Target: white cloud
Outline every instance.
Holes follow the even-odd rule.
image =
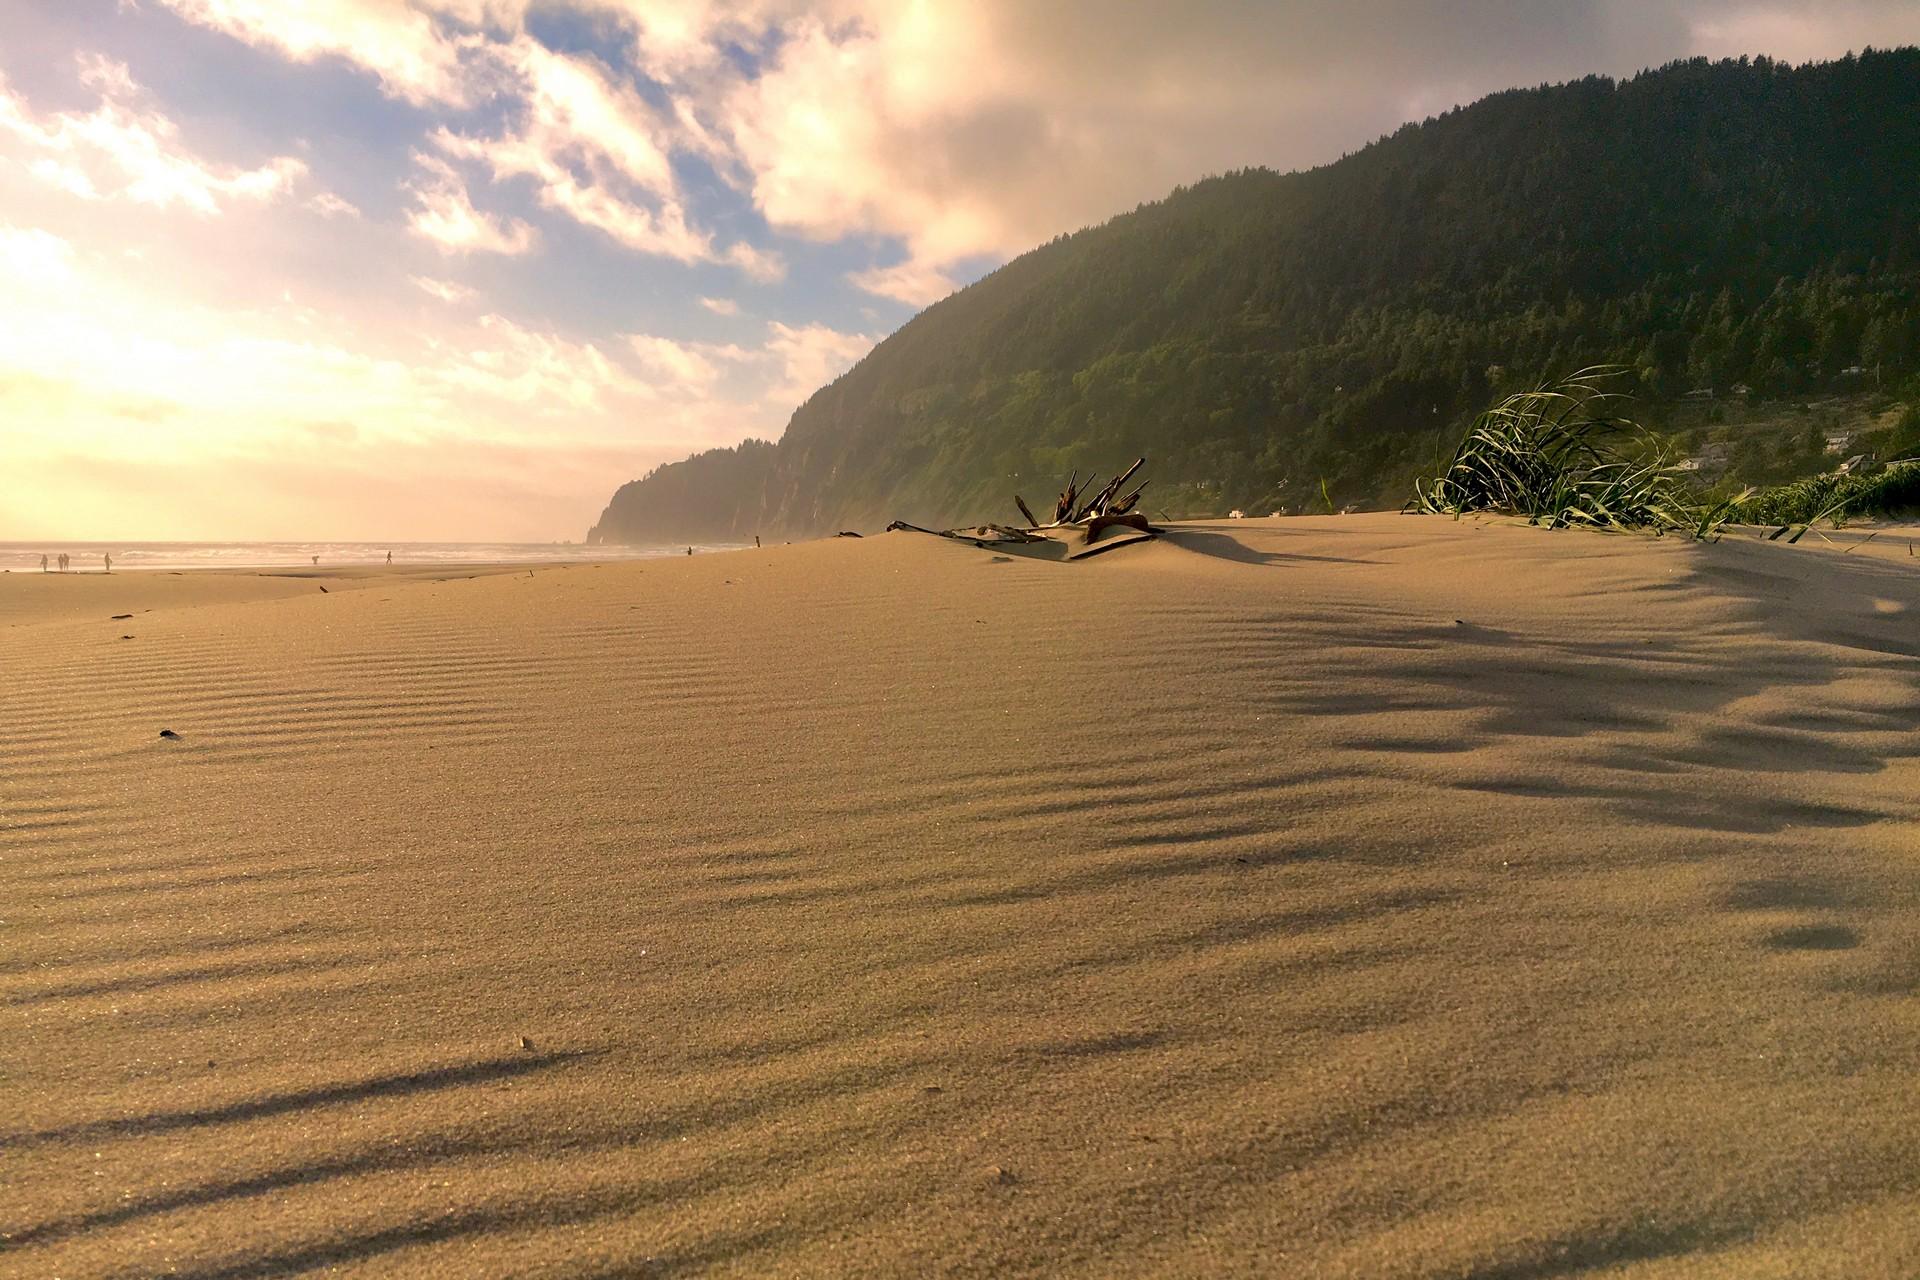
[[[27,171],[43,184],[79,199],[98,200],[103,198],[85,171],[75,165],[44,156],[28,162]],[[0,113],[5,110],[4,102],[0,102]]]
[[[848,279],[856,287],[867,293],[896,300],[917,307],[924,307],[951,294],[956,288],[956,282],[943,272],[922,262],[910,260],[890,267],[878,267],[849,275]]]
[[[711,235],[691,225],[671,155],[689,145],[688,118],[656,111],[638,92],[589,59],[554,52],[524,34],[487,47],[519,94],[518,116],[498,135],[480,136],[440,129],[434,143],[446,155],[485,162],[496,180],[532,177],[541,204],[604,233],[631,250],[686,262],[719,261],[732,263],[757,280],[779,279],[785,269],[778,256],[742,242],[717,250]],[[695,149],[711,146],[710,139],[693,139]]]
[[[722,262],[761,282],[781,279],[786,267],[778,253],[743,242],[717,246],[711,233],[693,224],[671,160],[677,151],[700,156],[724,170],[738,165],[730,144],[711,130],[688,92],[672,92],[662,109],[649,104],[625,77],[589,58],[551,50],[524,32],[525,0],[235,0],[160,0],[188,19],[302,61],[336,56],[373,72],[391,96],[422,105],[461,106],[490,98],[509,106],[509,123],[497,133],[439,129],[434,143],[446,156],[483,161],[497,180],[529,176],[541,203],[635,251],[685,262]],[[571,8],[627,21],[640,34],[643,66],[663,76],[715,65],[720,51],[709,43],[718,29],[751,21],[752,4],[725,18],[702,3],[631,4],[623,0],[571,0]],[[417,231],[451,248],[522,252],[509,228],[488,236],[451,195],[443,206],[414,221]],[[707,92],[725,78],[708,75]]]
[[[766,352],[776,362],[780,375],[767,394],[768,401],[785,408],[795,408],[819,389],[838,377],[870,351],[879,339],[874,335],[841,332],[821,323],[791,326],[776,321],[769,324]]]
[[[471,300],[477,295],[477,291],[471,287],[438,279],[415,275],[408,278],[411,282],[422,291],[445,303],[456,304]]]
[[[326,218],[357,218],[362,216],[360,209],[352,203],[332,192],[322,192],[307,202],[307,207]]]
[[[522,220],[483,213],[473,205],[463,178],[451,165],[437,157],[416,153],[415,162],[424,175],[411,187],[416,202],[408,214],[408,229],[450,255],[477,252],[516,255],[530,252],[539,240],[534,228]]]
[[[120,199],[161,208],[180,206],[202,215],[215,215],[232,202],[267,202],[291,188],[307,172],[304,162],[289,156],[276,157],[254,170],[215,164],[196,158],[182,142],[171,119],[145,105],[124,64],[84,54],[80,60],[80,80],[102,96],[92,112],[39,114],[0,78],[0,155],[12,154],[40,183],[85,200]]]
[[[720,361],[742,358],[746,354],[737,348],[710,348],[650,335],[629,335],[628,342],[649,380],[657,389],[703,391],[713,387],[721,377]]]
[[[752,279],[762,282],[778,281],[784,277],[786,270],[784,261],[777,253],[756,248],[743,240],[730,246],[723,255],[724,260],[738,267]]]
[[[0,276],[16,287],[47,287],[65,282],[72,274],[73,247],[64,238],[38,228],[20,228],[0,224]]]
[[[699,301],[701,306],[717,315],[731,317],[739,315],[738,303],[731,299],[711,297],[701,297]]]
[[[460,54],[471,43],[446,35],[428,14],[400,0],[158,0],[187,19],[251,43],[277,49],[294,60],[309,61],[331,56],[352,61],[374,73],[392,95],[414,103],[463,103],[469,94]]]
[[[478,341],[431,369],[431,376],[444,385],[546,416],[604,408],[617,397],[646,395],[647,385],[606,355],[596,344],[576,342],[558,335],[531,330],[497,314],[480,318]]]

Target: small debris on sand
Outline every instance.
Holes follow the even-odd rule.
[[[993,1184],[1005,1186],[1015,1184],[1018,1180],[1017,1175],[1011,1170],[1002,1166],[996,1165],[988,1167],[986,1172],[988,1181]]]
[[[533,1041],[527,1036],[523,1035],[518,1038],[518,1046],[521,1050],[531,1052],[534,1048]]]
[[[162,739],[180,740],[181,735],[172,730],[164,727],[158,734]]]
[[[126,614],[112,615],[110,620],[123,620],[132,618],[134,615],[130,613],[124,613]]]

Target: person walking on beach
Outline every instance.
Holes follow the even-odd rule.
[[[386,564],[390,566],[393,562],[393,554],[391,550],[386,551]]]
[[[58,568],[60,572],[64,573],[68,571],[69,565],[69,554],[64,552],[58,554]]]
[[[112,559],[110,553],[103,553],[104,572],[110,574],[112,566]]]
[[[46,554],[42,554],[40,558],[40,566],[43,574],[49,571],[49,559]]]
[[[317,567],[319,559],[318,555],[313,555],[311,558],[313,566]]]

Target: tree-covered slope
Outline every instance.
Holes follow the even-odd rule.
[[[1323,501],[1394,504],[1465,413],[1498,394],[1592,363],[1629,365],[1650,401],[1745,383],[1757,397],[1790,396],[1867,377],[1892,385],[1920,370],[1920,50],[1906,49],[1796,68],[1764,61],[1683,62],[1621,82],[1603,78],[1501,94],[1400,131],[1330,166],[1290,175],[1254,170],[1217,177],[1035,250],[922,313],[798,409],[778,445],[751,444],[665,467],[617,492],[592,536],[602,541],[815,533],[902,518],[925,524],[1010,516],[1010,491],[1044,500],[1068,471],[1151,456],[1154,510],[1299,509]]]

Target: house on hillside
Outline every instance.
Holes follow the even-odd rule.
[[[1731,446],[1728,442],[1709,442],[1696,447],[1691,456],[1677,463],[1681,470],[1700,475],[1703,479],[1712,480],[1724,473],[1730,464]]]

